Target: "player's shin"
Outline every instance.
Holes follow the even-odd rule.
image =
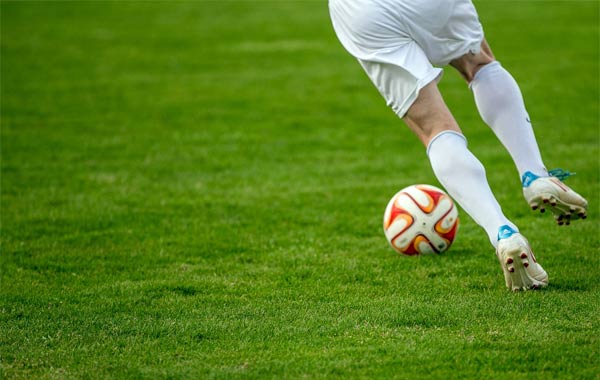
[[[462,134],[452,131],[444,131],[435,136],[428,145],[427,152],[435,175],[451,196],[487,233],[491,243],[496,246],[499,226],[508,225],[517,230],[516,226],[505,217],[488,184],[484,167],[476,157],[468,150],[466,140]]]
[[[522,94],[517,83],[510,73],[501,66],[499,62],[495,61],[484,66],[479,70],[470,84],[478,110],[484,122],[491,128],[510,154],[521,176],[526,172],[530,172],[540,176],[546,176],[547,172],[542,159],[529,116],[526,110]]]

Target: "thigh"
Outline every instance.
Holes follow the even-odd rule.
[[[484,36],[483,30],[476,9],[470,0],[329,0],[329,9],[334,29],[342,45],[356,58],[363,60],[393,63],[389,58],[395,58],[396,52],[411,44],[416,44],[422,49],[428,61],[437,66],[444,66],[467,53],[479,54]]]
[[[441,70],[433,67],[424,51],[411,35],[411,30],[406,19],[422,13],[432,12],[433,5],[449,1],[447,0],[330,0],[329,4],[332,21],[335,31],[343,45],[359,62],[373,83],[391,108],[402,118],[417,97],[419,90],[441,75]]]
[[[410,18],[414,32],[412,36],[423,48],[429,59],[434,65],[445,66],[451,61],[468,53],[479,54],[484,36],[483,28],[480,22],[476,9],[470,0],[448,0],[447,2],[452,5],[450,12],[446,9],[442,11],[435,10],[418,18]]]
[[[436,82],[431,82],[420,91],[417,98],[413,103],[406,114],[403,119],[408,126],[417,136],[426,147],[433,137],[444,131],[453,131],[462,133],[458,124],[445,103]]]
[[[359,60],[361,65],[386,102],[399,117],[404,117],[408,110],[417,98],[420,90],[430,83],[441,77],[441,69],[435,68],[430,64],[421,48],[415,43],[410,43],[388,56],[386,62],[369,60]]]
[[[495,58],[491,49],[484,38],[481,44],[481,48],[480,52],[475,54],[469,53],[451,61],[450,65],[458,71],[469,84],[472,81],[480,68],[494,61]]]
[[[390,51],[397,50],[406,44],[428,39],[438,31],[445,27],[455,7],[455,2],[466,0],[329,0],[329,10],[334,29],[341,43],[351,54],[360,59],[371,60],[384,55]]]
[[[389,0],[329,0],[329,10],[333,26],[337,36],[344,47],[356,58],[366,60],[375,60],[379,57],[385,56],[387,52],[394,50],[413,40],[410,35],[410,31],[402,20],[402,1],[396,1],[392,5]]]

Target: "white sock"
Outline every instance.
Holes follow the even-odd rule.
[[[435,136],[428,145],[427,151],[434,173],[439,181],[450,195],[487,233],[491,243],[496,247],[499,228],[504,225],[508,225],[518,231],[515,225],[505,217],[488,184],[484,167],[476,157],[468,150],[466,139],[462,134],[452,131],[444,131]]]
[[[499,62],[495,61],[481,68],[476,74],[470,85],[474,95],[476,105],[483,120],[491,128],[510,154],[521,176],[528,171],[540,176],[548,175],[547,171],[543,162],[519,86],[510,73],[501,66]]]

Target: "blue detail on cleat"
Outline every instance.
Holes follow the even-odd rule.
[[[559,168],[557,169],[553,169],[548,171],[549,176],[555,177],[562,181],[563,181],[569,177],[575,175],[576,173],[565,170]],[[528,187],[537,179],[541,177],[528,171],[523,174],[522,179],[522,187]]]
[[[498,233],[498,240],[500,240],[508,238],[512,236],[514,234],[519,232],[508,225],[504,225],[499,228]]]
[[[522,187],[529,187],[533,181],[534,181],[540,177],[536,175],[529,171],[528,171],[524,173],[522,177]]]

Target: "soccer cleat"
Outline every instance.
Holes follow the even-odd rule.
[[[561,180],[573,174],[558,169],[549,171],[549,177],[541,177],[529,172],[524,173],[522,177],[523,193],[526,200],[533,210],[539,210],[543,213],[548,209],[553,213],[558,225],[569,225],[571,220],[578,219],[585,219],[587,215],[588,202],[577,193],[564,184]]]
[[[521,234],[509,226],[505,225],[499,229],[496,253],[501,265],[504,275],[507,288],[513,291],[537,289],[547,286],[548,282],[548,275],[538,263],[528,242]]]

